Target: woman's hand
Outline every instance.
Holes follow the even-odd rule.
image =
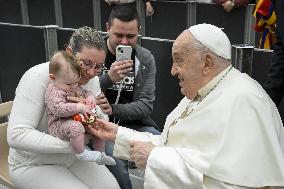
[[[79,102],[83,103],[85,100],[86,99],[82,97],[68,96],[66,97],[68,101],[75,102]]]
[[[96,96],[96,105],[97,105],[101,108],[104,113],[110,116],[111,114],[112,116],[113,111],[112,113],[112,108],[104,94],[104,93],[99,94],[101,95]]]

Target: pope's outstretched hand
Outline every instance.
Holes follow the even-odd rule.
[[[104,140],[106,140],[114,142],[116,138],[116,134],[118,129],[118,125],[111,122],[105,121],[107,120],[97,119],[94,125],[87,127],[89,128],[89,132],[95,136],[96,136]]]

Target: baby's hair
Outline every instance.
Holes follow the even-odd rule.
[[[58,72],[64,68],[64,66],[70,67],[74,73],[77,73],[79,77],[81,75],[81,71],[80,60],[73,55],[64,51],[56,51],[52,57],[51,56],[49,67],[49,74],[54,74],[54,75],[58,74]]]

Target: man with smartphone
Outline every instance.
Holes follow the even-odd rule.
[[[142,132],[146,131],[155,134],[161,134],[156,128],[156,124],[150,117],[153,110],[153,105],[155,98],[155,78],[156,70],[154,58],[150,51],[137,45],[137,41],[140,27],[140,20],[136,9],[126,4],[120,4],[113,8],[111,12],[106,26],[108,34],[108,38],[106,39],[108,52],[106,56],[105,65],[106,68],[100,78],[100,84],[102,89],[105,93],[107,99],[111,105],[105,108],[105,112],[110,116],[110,121],[117,123],[120,125]],[[117,165],[109,168],[116,178],[121,188],[126,189],[132,188],[128,172],[128,162],[115,157]],[[112,156],[113,150],[113,143],[107,143],[106,148],[106,153]]]

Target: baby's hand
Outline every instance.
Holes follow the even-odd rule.
[[[68,96],[66,98],[68,101],[76,103],[77,102],[78,103],[79,102],[83,103],[85,100],[86,99],[82,97]]]
[[[79,113],[83,113],[85,115],[88,113],[90,113],[90,110],[88,106],[82,103],[77,103],[76,108]]]
[[[85,99],[85,103],[89,108],[90,109],[94,109],[96,105],[96,97],[94,95],[90,95]]]

